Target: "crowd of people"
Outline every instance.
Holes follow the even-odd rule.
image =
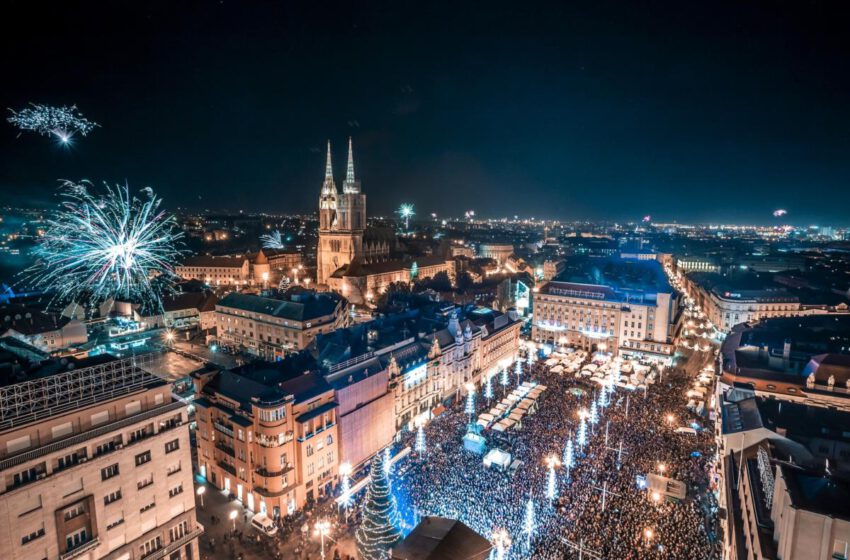
[[[553,373],[541,362],[524,365],[522,380],[533,380],[549,387],[539,398],[539,411],[524,418],[521,427],[508,438],[495,438],[492,432],[484,431],[490,445],[497,445],[523,463],[514,471],[484,467],[481,455],[465,450],[462,442],[469,421],[462,400],[453,409],[431,421],[426,428],[427,452],[413,455],[393,476],[394,489],[405,509],[419,516],[434,515],[458,519],[488,539],[497,528],[507,530],[512,542],[505,558],[563,559],[579,557],[579,547],[583,558],[709,559],[716,556],[711,510],[715,507],[710,489],[713,449],[711,430],[699,430],[697,435],[676,432],[675,427],[701,421],[685,409],[683,396],[689,385],[683,370],[673,370],[645,393],[616,389],[580,453],[576,445],[575,465],[569,472],[562,466],[557,469],[557,497],[553,500],[546,498],[548,469],[544,458],[553,455],[561,457],[568,437],[575,439],[580,421],[578,411],[589,407],[600,387],[583,379]],[[686,483],[688,496],[680,501],[652,493],[640,482],[651,472]],[[527,505],[530,498],[534,503],[533,530],[529,535]],[[477,412],[486,411],[491,404],[479,396]],[[413,433],[402,443],[413,447]],[[503,396],[498,386],[495,401]]]

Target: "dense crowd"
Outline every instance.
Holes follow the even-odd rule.
[[[539,560],[577,558],[581,546],[584,558],[710,559],[716,556],[711,521],[710,460],[714,452],[710,429],[695,435],[676,433],[675,426],[702,421],[685,410],[683,396],[688,384],[683,372],[675,369],[646,393],[617,389],[589,437],[583,453],[576,453],[576,464],[568,476],[565,467],[557,469],[558,497],[554,502],[546,499],[547,475],[546,457],[554,454],[561,458],[566,440],[578,432],[578,411],[589,406],[599,386],[582,379],[552,373],[539,362],[525,368],[524,380],[534,380],[549,387],[539,398],[539,411],[524,418],[522,427],[498,445],[523,463],[513,472],[484,467],[481,456],[462,448],[468,420],[462,401],[448,412],[432,420],[426,428],[427,452],[420,457],[414,456],[393,477],[401,501],[418,515],[437,515],[458,519],[486,537],[497,528],[505,528],[513,539],[508,558],[532,557]],[[638,484],[638,478],[662,470],[664,475],[687,483],[688,495],[683,501],[653,500],[647,490]],[[528,498],[534,500],[536,529],[529,539],[524,531]],[[479,396],[479,412],[487,410],[490,404]],[[489,444],[493,444],[492,432],[484,431]],[[495,401],[503,396],[498,387]]]

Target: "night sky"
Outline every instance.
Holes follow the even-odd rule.
[[[850,201],[850,36],[840,2],[712,1],[534,2],[385,2],[375,3],[283,2],[35,2],[27,0],[3,4],[1,107],[21,108],[29,102],[72,104],[103,126],[67,150],[44,138],[0,122],[0,194],[3,202],[37,204],[49,201],[59,178],[128,181],[134,187],[152,186],[171,206],[289,213],[315,211],[323,174],[325,140],[333,141],[337,182],[341,186],[347,136],[354,137],[357,167],[373,215],[412,201],[420,214],[456,215],[470,208],[485,216],[514,215],[570,219],[637,219],[649,213],[657,220],[771,223],[774,208],[788,208],[790,222],[848,224]]]

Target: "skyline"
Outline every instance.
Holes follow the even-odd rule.
[[[451,13],[434,4],[412,16],[410,5],[382,9],[250,7],[208,3],[198,8],[60,6],[38,35],[17,28],[3,38],[9,84],[0,95],[1,106],[19,110],[28,103],[73,104],[102,126],[67,151],[36,135],[21,135],[4,121],[0,142],[8,163],[0,169],[0,192],[13,205],[51,201],[61,178],[154,187],[169,207],[279,213],[313,212],[324,171],[324,143],[333,142],[336,177],[343,176],[346,138],[353,136],[358,175],[375,214],[389,215],[401,203],[415,204],[418,215],[460,216],[468,208],[483,217],[520,216],[564,220],[638,221],[647,213],[659,222],[781,225],[770,214],[779,207],[790,211],[782,223],[847,225],[841,208],[849,202],[846,124],[849,120],[846,41],[825,2],[803,7],[718,5],[705,8],[658,3],[652,9],[560,6],[512,11],[496,4],[486,13],[456,5]],[[35,17],[25,2],[11,7],[17,18]]]

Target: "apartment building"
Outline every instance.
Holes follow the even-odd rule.
[[[333,388],[320,375],[313,373],[290,375],[267,364],[255,363],[230,371],[217,371],[193,374],[196,392],[198,462],[200,474],[213,486],[231,493],[250,510],[274,517],[284,516],[328,494],[337,481],[339,461],[337,411]]]
[[[350,323],[348,301],[336,293],[315,291],[294,288],[287,291],[268,296],[231,292],[216,304],[216,320],[218,344],[243,350],[267,360],[279,359],[287,354],[305,349],[317,335],[345,327]]]
[[[196,520],[186,405],[172,400],[170,385],[141,369],[152,357],[120,360],[104,358],[73,363],[46,363],[26,380],[0,388],[0,547],[4,558],[26,560],[58,559],[171,560],[193,560],[199,558],[198,539],[203,530]]]

